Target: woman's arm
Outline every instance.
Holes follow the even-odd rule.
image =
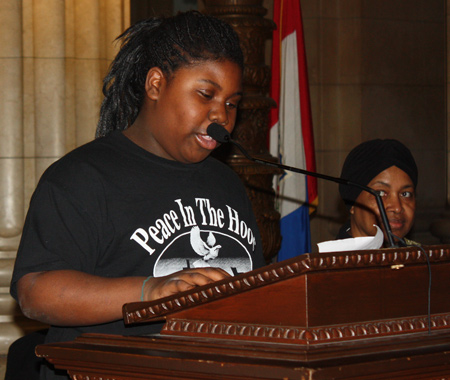
[[[74,326],[100,324],[122,319],[122,307],[124,303],[141,301],[142,287],[145,277],[108,278],[96,276],[73,270],[56,270],[52,271],[30,273],[22,277],[17,284],[19,304],[25,316],[47,324],[63,326]],[[184,270],[168,276],[148,279],[144,287],[144,300],[149,301],[168,296],[222,279],[230,275],[226,272],[217,268],[198,268],[200,269]]]

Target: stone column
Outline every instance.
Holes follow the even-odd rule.
[[[95,135],[95,128],[98,118],[98,114],[102,100],[101,95],[101,87],[102,77],[100,69],[100,31],[98,27],[100,5],[98,1],[86,0],[77,0],[74,11],[76,28],[75,37],[75,55],[76,59],[75,76],[75,102],[76,106],[75,110],[76,130],[76,145],[78,146],[93,139]]]
[[[17,313],[15,303],[9,295],[8,290],[15,254],[15,248],[19,241],[23,220],[24,194],[23,190],[24,174],[23,145],[23,122],[22,111],[23,107],[22,48],[22,2],[13,0],[5,0],[0,3],[0,85],[1,89],[0,94],[0,175],[1,180],[0,185],[0,316],[0,354],[5,354],[11,341],[18,333],[14,320]]]
[[[100,27],[100,47],[101,49],[100,56],[102,67],[101,69],[102,75],[106,74],[108,68],[118,51],[118,46],[115,40],[124,30],[130,26],[130,0],[101,0],[100,19],[101,24]]]
[[[0,52],[0,85],[2,89],[0,93],[0,178],[5,179],[0,185],[0,238],[8,239],[16,237],[21,233],[23,202],[23,193],[22,189],[23,181],[23,124],[22,111],[23,103],[22,58],[21,29],[22,24],[21,3],[16,1],[5,1],[0,3],[0,37],[2,48]]]
[[[64,2],[57,0],[33,0],[33,35],[34,57],[34,89],[35,111],[35,140],[36,172],[38,176],[55,160],[65,152],[65,9]]]
[[[66,8],[66,133],[66,150],[71,150],[93,139],[95,134],[95,128],[99,114],[100,105],[103,98],[101,90],[102,82],[110,64],[118,50],[118,45],[114,43],[115,38],[123,32],[129,25],[129,0],[68,0],[65,2]]]
[[[42,172],[52,163],[68,151],[85,142],[94,138],[100,105],[102,98],[101,91],[102,79],[117,50],[112,42],[129,24],[129,0],[0,0],[0,110],[2,116],[0,120],[0,184],[0,379],[4,374],[6,355],[10,343],[25,333],[44,327],[42,324],[27,319],[21,314],[16,302],[9,296],[9,286],[15,258],[25,216],[31,195]]]

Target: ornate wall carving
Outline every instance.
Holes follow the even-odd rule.
[[[266,144],[269,110],[276,104],[268,95],[270,80],[270,67],[265,64],[265,42],[271,38],[275,24],[270,20],[264,17],[267,11],[262,5],[263,0],[204,0],[204,12],[222,18],[233,26],[240,38],[245,60],[244,81],[244,95],[239,110],[239,117],[232,135],[252,156],[263,159],[275,160],[269,154]],[[279,171],[275,168],[269,167],[254,163],[246,159],[236,148],[229,146],[223,146],[216,155],[228,163],[244,181],[249,196],[252,202],[263,241],[263,250],[266,261],[270,262],[277,253],[281,242],[279,227],[279,214],[274,207],[274,193],[272,185],[273,176]]]

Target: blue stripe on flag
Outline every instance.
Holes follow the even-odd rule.
[[[278,262],[294,257],[301,254],[311,252],[311,239],[310,230],[309,209],[309,205],[303,205],[291,213],[280,219],[280,228],[282,237],[281,248],[278,254]]]

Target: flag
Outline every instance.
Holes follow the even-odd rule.
[[[304,41],[301,15],[300,0],[274,0],[274,18],[277,28],[273,34],[272,65],[272,74],[270,96],[277,102],[277,107],[272,109],[270,115],[269,145],[271,154],[279,159],[282,164],[297,167],[311,171],[315,171],[315,165],[314,144]],[[281,176],[275,179],[275,189],[277,194],[276,207],[281,215],[280,227],[282,238],[281,248],[278,254],[278,262],[311,251],[310,223],[309,216],[314,207],[318,203],[316,178],[296,173],[286,172]]]

